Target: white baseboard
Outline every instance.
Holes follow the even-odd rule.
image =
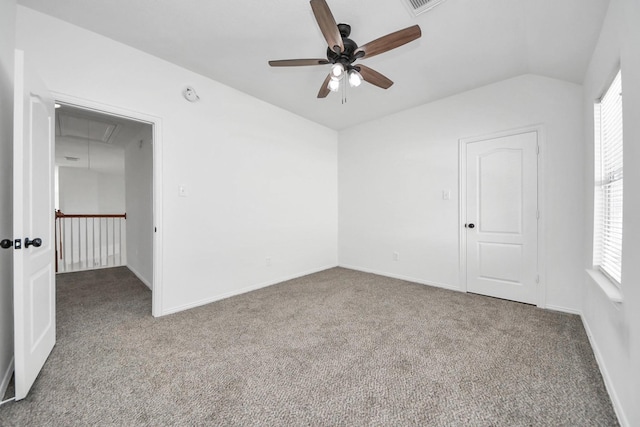
[[[383,272],[372,269],[355,266],[344,264],[339,264],[339,267],[378,275],[391,278],[413,282],[419,284],[441,288],[449,290],[462,292],[460,288],[451,285],[430,281],[424,281],[424,280],[408,276],[401,275],[385,272]]]
[[[592,335],[591,330],[584,316],[581,316],[582,321],[597,363],[604,381],[605,386],[611,400],[612,404],[620,425],[623,427],[629,427],[631,426],[625,414],[610,376],[602,357],[601,353]]]
[[[14,360],[13,356],[7,368],[2,377],[2,381],[0,383],[0,401],[3,398],[9,385],[12,375],[14,371]]]
[[[254,285],[249,286],[209,298],[197,301],[196,302],[163,310],[161,316],[172,314],[189,309],[204,305],[221,300],[249,292],[277,284],[283,282],[336,267],[338,265],[330,265],[304,272],[297,273],[293,275],[284,277]]]
[[[144,284],[151,290],[153,291],[153,287],[152,284],[147,281],[138,271],[129,265],[125,266]]]
[[[561,312],[569,314],[581,315],[582,314],[580,310],[572,308],[568,308],[560,306],[550,305],[546,305],[546,306],[541,308],[553,311]]]

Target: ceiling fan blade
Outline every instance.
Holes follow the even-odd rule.
[[[318,93],[317,98],[324,98],[329,94],[330,90],[328,87],[329,80],[330,81],[331,76],[329,73],[325,79]]]
[[[322,65],[330,63],[325,59],[289,59],[287,60],[273,60],[269,61],[269,65],[273,67],[301,66],[305,66]]]
[[[360,69],[359,71],[365,81],[369,83],[384,89],[388,89],[394,82],[389,79],[385,76],[378,72],[364,65],[359,64],[355,67]]]
[[[401,46],[421,37],[421,28],[417,25],[415,25],[379,38],[359,47],[355,52],[354,55],[358,55],[360,52],[364,52],[363,57],[368,58],[385,52]]]
[[[344,47],[340,33],[336,22],[328,5],[325,0],[309,0],[317,22],[321,31],[327,42],[330,49],[338,53],[344,51]]]

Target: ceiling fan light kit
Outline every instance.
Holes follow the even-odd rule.
[[[342,76],[345,70],[344,71],[344,66],[340,63],[336,63],[331,67],[331,71],[332,79],[340,79]]]
[[[363,79],[360,73],[354,69],[349,71],[349,76],[348,80],[351,87],[358,87],[362,83]]]
[[[352,28],[347,24],[337,24],[325,0],[310,0],[311,5],[314,15],[328,46],[326,54],[327,59],[303,59],[275,60],[269,61],[269,65],[274,67],[320,65],[333,64],[318,93],[317,98],[324,98],[332,91],[338,91],[340,84],[340,80],[346,76],[350,86],[355,87],[359,86],[363,80],[383,89],[388,89],[394,82],[380,73],[370,68],[360,64],[354,65],[355,60],[371,57],[394,49],[421,37],[421,31],[418,25],[411,26],[379,38],[361,46],[349,38]]]

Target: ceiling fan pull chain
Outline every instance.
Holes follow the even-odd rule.
[[[343,90],[342,97],[342,104],[344,105],[347,101],[347,86],[345,83],[347,82],[343,82],[342,86]],[[345,80],[344,76],[342,79],[343,80]]]

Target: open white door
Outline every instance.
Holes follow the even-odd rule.
[[[16,50],[15,63],[14,136],[14,288],[15,379],[16,401],[26,396],[47,359],[55,343],[55,289],[53,213],[54,123],[55,113],[54,100],[41,82],[24,63],[24,52]]]

